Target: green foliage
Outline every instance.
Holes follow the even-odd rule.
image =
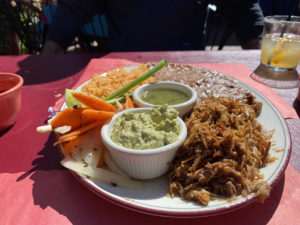
[[[19,53],[24,54],[36,54],[41,51],[46,30],[44,28],[46,27],[41,27],[40,20],[39,9],[35,7],[28,7],[28,5],[9,0],[0,1],[0,33],[1,31],[0,40],[0,54],[14,54],[16,46],[18,47]],[[33,1],[23,1],[30,4]]]

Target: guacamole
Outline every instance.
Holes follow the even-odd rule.
[[[126,113],[119,117],[114,124],[111,136],[112,141],[121,146],[132,149],[139,150],[150,149],[162,147],[178,140],[178,136],[180,131],[180,127],[179,123],[177,119],[178,113],[174,108],[170,108],[166,105],[158,105],[153,107],[151,111],[146,112]]]

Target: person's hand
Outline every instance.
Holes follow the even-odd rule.
[[[242,45],[242,48],[246,50],[247,49],[260,49],[261,47],[261,40],[258,38],[254,38],[256,39],[253,39],[247,42]]]
[[[43,48],[42,53],[43,54],[49,54],[64,53],[64,51],[62,47],[56,43],[52,41],[46,41]]]

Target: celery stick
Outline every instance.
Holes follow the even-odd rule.
[[[166,65],[168,62],[168,61],[164,59],[157,64],[151,69],[143,75],[126,85],[120,89],[116,91],[104,99],[104,101],[110,100],[120,96],[124,94],[132,88],[145,80],[151,76],[156,72]]]
[[[134,94],[130,93],[128,95],[124,95],[117,98],[116,98],[109,100],[103,100],[110,104],[114,104],[118,101],[121,102],[125,100],[126,96],[132,97],[131,96]]]

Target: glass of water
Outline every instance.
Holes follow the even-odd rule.
[[[288,21],[288,16],[269,16],[265,17],[261,51],[261,65],[255,70],[255,74],[259,76],[264,83],[272,87],[279,88],[292,88],[298,86],[298,75],[296,68],[300,59],[300,17],[292,16]]]

